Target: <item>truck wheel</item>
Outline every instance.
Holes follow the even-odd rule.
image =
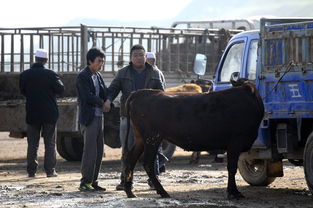
[[[253,186],[266,186],[270,184],[274,181],[276,177],[271,177],[267,176],[267,165],[268,161],[259,159],[257,160],[248,160],[242,159],[244,160],[239,160],[238,165],[239,171],[244,180],[249,184]]]
[[[81,161],[83,152],[83,142],[82,138],[78,137],[72,137],[60,135],[60,136],[57,137],[57,150],[60,156],[64,158],[65,160],[70,161]]]
[[[305,177],[308,187],[313,194],[313,133],[311,133],[308,138],[304,149],[304,169]]]
[[[161,146],[162,144],[162,151],[165,156],[170,160],[172,157],[176,149],[176,145],[173,144],[167,141],[163,140]]]

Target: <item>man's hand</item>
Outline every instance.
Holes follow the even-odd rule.
[[[111,101],[108,99],[107,99],[104,104],[103,107],[103,112],[109,112],[111,107]]]

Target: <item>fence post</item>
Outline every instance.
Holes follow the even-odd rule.
[[[11,51],[10,66],[10,72],[14,72],[14,34],[11,34]]]
[[[81,60],[80,69],[83,69],[87,64],[86,60],[86,56],[88,48],[88,30],[86,25],[81,24],[81,49],[80,53],[81,57],[80,58]]]
[[[5,57],[5,53],[4,55],[5,51],[4,49],[5,47],[5,43],[4,38],[5,38],[4,34],[1,34],[1,54],[0,59],[1,57],[0,66],[1,64],[1,69],[0,71],[3,72],[5,71],[5,67],[4,63]]]

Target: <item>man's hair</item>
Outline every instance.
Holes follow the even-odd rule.
[[[105,55],[102,49],[94,47],[94,48],[89,49],[86,56],[87,60],[87,65],[90,65],[89,61],[93,62],[96,58],[97,57],[105,58]]]
[[[36,57],[35,55],[35,62],[40,64],[45,65],[47,63],[48,59],[46,58]]]
[[[145,53],[145,48],[141,45],[139,44],[137,44],[133,46],[132,47],[130,51],[130,55],[132,55],[132,52],[135,50],[143,50]]]

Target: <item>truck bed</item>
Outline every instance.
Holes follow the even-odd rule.
[[[313,58],[313,21],[306,21],[306,22],[271,25],[263,27],[261,31],[262,41],[261,53],[262,55],[261,74],[260,81],[263,87],[260,89],[269,118],[290,118],[294,117],[313,118]]]
[[[0,122],[0,131],[24,132],[26,132],[25,107],[25,100],[21,99],[16,99],[14,100],[0,101],[0,113],[1,117]],[[57,125],[58,131],[65,132],[69,132],[78,131],[78,115],[77,102],[75,97],[69,97],[67,98],[58,99],[59,117]]]

